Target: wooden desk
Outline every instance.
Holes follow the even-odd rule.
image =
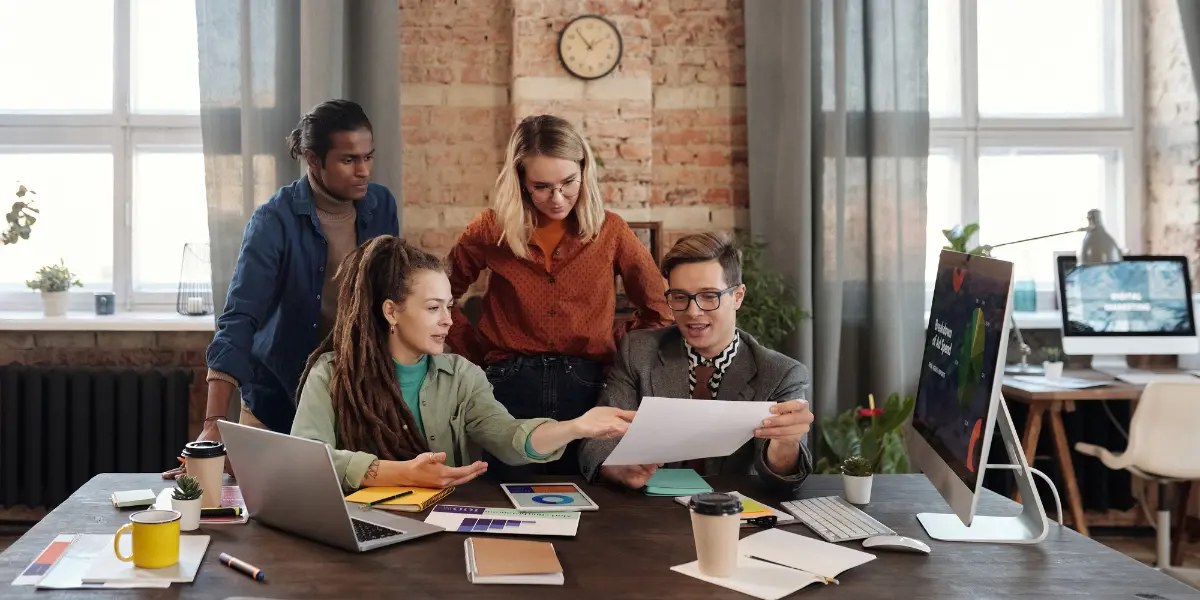
[[[1142,393],[1143,386],[1127,384],[1116,380],[1109,376],[1089,369],[1065,372],[1065,376],[1112,382],[1104,387],[1081,389],[1064,389],[1016,380],[1011,376],[1005,376],[1002,393],[1006,400],[1028,404],[1029,411],[1022,438],[1024,452],[1028,461],[1032,462],[1040,436],[1044,416],[1048,412],[1055,448],[1055,452],[1064,480],[1066,502],[1076,529],[1084,535],[1090,535],[1085,517],[1071,453],[1061,415],[1063,410],[1073,410],[1075,401],[1106,400],[1119,400],[1136,401]],[[1019,501],[1019,493],[1014,493],[1014,499]]]
[[[688,512],[668,498],[652,498],[635,491],[588,485],[587,491],[602,509],[583,515],[577,538],[552,538],[566,573],[566,586],[471,585],[465,578],[462,534],[444,533],[358,555],[334,549],[256,524],[201,528],[213,538],[195,582],[162,590],[116,590],[38,591],[8,585],[58,533],[109,533],[127,521],[128,514],[113,509],[107,497],[113,490],[164,487],[157,474],[104,474],[91,480],[0,556],[0,586],[8,599],[201,598],[218,599],[240,595],[281,599],[358,598],[600,598],[605,600],[647,598],[722,598],[745,600],[747,596],[670,571],[668,567],[695,560]],[[877,552],[877,561],[842,574],[842,584],[817,591],[821,598],[1059,598],[1084,594],[1118,598],[1200,598],[1200,593],[1069,529],[1054,525],[1045,541],[1035,546],[942,543],[928,539],[913,514],[920,511],[950,511],[923,475],[878,476],[867,512],[900,533],[926,541],[934,549],[931,555]],[[447,501],[496,507],[509,506],[495,482],[471,482],[451,495]],[[763,501],[778,501],[748,477],[710,477],[717,490],[735,489]],[[265,570],[267,583],[257,583],[217,563],[221,551],[246,560]],[[833,476],[814,476],[803,486],[801,497],[840,494],[841,480]],[[1015,514],[1015,504],[989,490],[979,503],[983,514]],[[801,535],[814,536],[804,525],[787,528]]]

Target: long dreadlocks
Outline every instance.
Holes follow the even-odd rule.
[[[412,274],[422,270],[443,271],[444,267],[440,259],[394,236],[386,235],[372,239],[350,253],[340,264],[337,276],[340,281],[336,322],[332,331],[310,357],[300,384],[301,390],[313,365],[322,354],[333,351],[330,392],[337,423],[339,445],[346,449],[373,453],[386,460],[409,460],[430,449],[417,428],[412,412],[403,399],[387,344],[390,326],[382,312],[386,299],[401,305],[409,294]]]

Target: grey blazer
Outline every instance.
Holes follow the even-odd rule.
[[[689,362],[681,333],[676,325],[665,328],[633,331],[626,335],[619,346],[617,359],[597,404],[635,411],[645,396],[687,398]],[[748,334],[738,329],[742,344],[733,362],[724,373],[716,399],[724,400],[777,402],[795,399],[807,399],[808,370],[795,360],[762,346]],[[752,439],[730,456],[705,459],[705,475],[722,474],[757,474],[767,483],[784,490],[796,490],[812,470],[812,460],[806,437],[800,443],[801,457],[798,474],[783,476],[771,472],[765,463],[766,440]],[[579,454],[581,470],[589,482],[594,481],[601,465],[617,445],[618,440],[588,440],[583,441]]]

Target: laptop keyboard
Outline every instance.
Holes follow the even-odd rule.
[[[361,542],[367,542],[394,536],[402,535],[403,532],[393,529],[377,525],[357,519],[351,518],[357,540]]]

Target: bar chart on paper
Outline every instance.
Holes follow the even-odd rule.
[[[450,505],[439,505],[434,508],[426,519],[426,523],[442,527],[448,532],[523,535],[576,536],[579,522],[579,513],[553,513],[521,512],[517,510]]]

